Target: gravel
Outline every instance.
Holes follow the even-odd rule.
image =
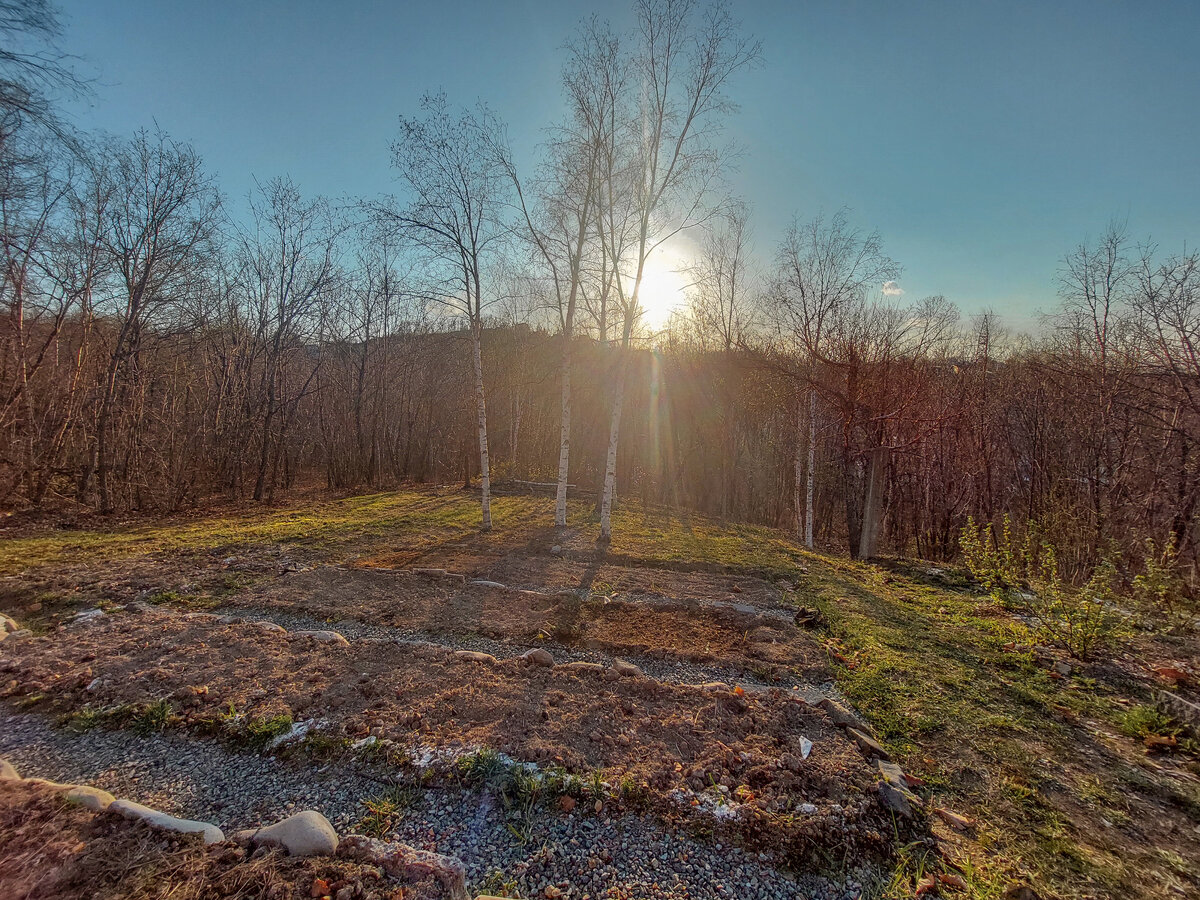
[[[451,786],[433,786],[422,789],[387,838],[458,857],[467,867],[469,878],[479,890],[514,881],[523,897],[544,897],[546,886],[557,886],[569,900],[606,897],[663,900],[698,898],[853,900],[876,873],[852,866],[840,880],[809,873],[788,873],[740,849],[695,841],[645,818],[576,812],[566,815],[541,808],[514,822],[500,801],[489,793]],[[14,713],[0,706],[0,754],[13,762],[22,775],[88,784],[171,814],[215,823],[227,832],[270,823],[306,807],[321,811],[341,834],[350,830],[366,811],[361,801],[380,794],[388,780],[386,774],[341,761],[313,766],[227,750],[214,742],[170,734],[142,736],[123,731],[94,730],[80,734],[53,728],[44,716]]]

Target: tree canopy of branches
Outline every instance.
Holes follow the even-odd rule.
[[[758,59],[758,43],[741,35],[726,5],[677,0],[639,0],[629,34],[589,19],[566,47],[562,81],[564,111],[525,173],[496,115],[430,95],[401,123],[392,150],[398,197],[336,205],[283,177],[260,182],[246,201],[221,198],[196,149],[157,130],[115,140],[70,136],[57,119],[52,97],[75,83],[53,43],[58,24],[47,2],[0,3],[0,379],[0,500],[6,511],[175,511],[217,499],[270,501],[301,483],[347,490],[434,481],[479,486],[483,528],[489,527],[492,483],[554,484],[556,526],[568,525],[568,495],[594,503],[601,539],[610,539],[617,504],[640,500],[792,529],[810,545],[838,546],[862,558],[891,551],[949,560],[965,522],[1035,521],[1058,539],[1063,572],[1086,573],[1110,547],[1136,558],[1151,540],[1195,568],[1200,470],[1200,253],[1136,243],[1119,223],[1063,255],[1057,312],[1034,337],[1013,335],[990,310],[963,318],[945,297],[908,300],[896,284],[900,271],[879,234],[853,224],[850,213],[805,211],[781,234],[760,235],[756,248],[751,208],[730,198],[721,180],[730,160],[723,138],[738,75]],[[695,248],[688,305],[657,331],[646,322],[646,282],[668,244],[686,232]]]

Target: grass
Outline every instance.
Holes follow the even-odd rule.
[[[421,793],[417,788],[396,785],[388,788],[379,794],[366,798],[361,802],[367,811],[359,820],[354,829],[360,833],[373,838],[383,838],[393,831],[404,811],[417,805],[421,799]]]
[[[1139,845],[1137,839],[1106,829],[1115,842],[1101,837],[1107,826],[1130,825],[1130,816],[1116,799],[1111,766],[1122,749],[1102,736],[1109,724],[1134,737],[1172,732],[1159,713],[1147,706],[1123,707],[1120,689],[1086,678],[1055,679],[1018,646],[1036,644],[1036,636],[1013,617],[994,611],[987,599],[969,591],[961,573],[930,578],[922,567],[871,565],[814,554],[807,559],[809,576],[799,580],[794,602],[818,606],[830,624],[825,636],[839,686],[909,769],[924,778],[933,803],[970,812],[979,822],[974,851],[986,851],[958,862],[971,865],[967,896],[987,899],[1023,870],[1068,896],[1133,896],[1135,884],[1147,871],[1128,864],[1114,847]],[[1132,771],[1184,812],[1195,807],[1191,794],[1139,767]],[[899,882],[881,896],[910,896],[925,863],[901,857],[896,870]],[[1138,851],[1138,865],[1164,868],[1164,861]],[[1135,766],[1142,755],[1137,745],[1125,747]]]
[[[1152,736],[1178,733],[1133,687],[1080,677],[1055,679],[1024,650],[1038,638],[1009,613],[978,594],[965,572],[902,561],[874,565],[802,550],[777,531],[753,526],[724,527],[697,516],[677,516],[625,502],[614,513],[613,557],[653,564],[714,566],[791,582],[790,601],[819,609],[827,624],[812,633],[826,646],[838,686],[908,770],[923,777],[928,800],[978,819],[978,830],[953,842],[946,855],[934,860],[921,848],[901,848],[892,885],[881,888],[880,897],[908,897],[933,865],[950,865],[968,886],[961,896],[989,900],[1021,873],[1063,897],[1145,895],[1143,884],[1179,879],[1179,868],[1194,863],[1169,847],[1151,849],[1140,835],[1137,801],[1200,818],[1200,790],[1185,781],[1166,779],[1147,761],[1140,740]],[[243,549],[276,544],[335,561],[399,560],[468,540],[512,550],[552,519],[549,498],[495,497],[492,534],[480,535],[477,499],[469,493],[420,490],[326,501],[285,508],[258,508],[94,530],[40,532],[0,542],[0,574],[49,570],[66,559],[79,564],[111,559],[209,552],[236,555]],[[481,750],[459,761],[462,780],[496,790],[513,816],[514,834],[521,837],[521,811],[564,794],[605,796],[597,773],[595,786],[565,773],[533,779],[493,751]],[[80,711],[70,725],[85,729],[115,717],[153,731],[170,722],[170,709]],[[292,725],[281,720],[237,724],[238,737],[264,746]],[[569,520],[584,542],[599,533],[591,504],[572,503]],[[385,796],[367,816],[381,829],[390,815]],[[629,784],[615,791],[635,806],[640,786]],[[314,758],[346,749],[312,745]],[[592,595],[610,593],[612,586],[595,583]]]
[[[444,546],[479,533],[479,502],[471,493],[425,490],[383,493],[279,508],[243,507],[205,515],[69,531],[41,531],[0,541],[0,576],[35,573],[62,565],[65,559],[77,565],[142,556],[219,552],[236,555],[241,549],[273,544],[305,550],[329,559],[367,558],[381,551],[410,553]],[[721,526],[698,517],[670,516],[634,502],[618,506],[614,513],[614,538],[609,552],[654,563],[699,562],[780,577],[794,573],[804,555],[774,530],[756,526]],[[518,536],[533,523],[552,520],[552,502],[549,498],[496,496],[492,501],[493,535],[497,543]],[[591,504],[572,502],[569,523],[589,539],[599,535]],[[152,603],[174,599],[160,594]]]
[[[278,714],[268,717],[260,717],[248,720],[236,735],[236,743],[253,750],[263,750],[278,738],[289,733],[294,723],[292,717],[287,714]]]

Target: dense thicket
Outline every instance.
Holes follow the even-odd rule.
[[[747,207],[710,195],[720,166],[713,143],[692,144],[665,100],[658,143],[692,153],[698,187],[676,172],[659,207],[647,199],[646,142],[617,123],[645,121],[644,99],[624,96],[619,39],[592,22],[582,28],[563,79],[573,104],[537,175],[523,186],[488,114],[449,119],[443,99],[428,101],[444,120],[407,121],[394,153],[408,180],[425,179],[421,202],[379,201],[337,208],[281,178],[259,186],[246,209],[221,199],[194,150],[159,133],[103,142],[65,134],[19,67],[6,70],[0,95],[0,503],[9,510],[78,504],[104,512],[175,510],[217,497],[268,501],[303,479],[343,489],[381,489],[408,481],[467,481],[479,475],[482,448],[497,479],[569,483],[576,494],[601,497],[611,468],[617,496],[783,527],[864,556],[889,550],[952,558],[965,521],[1036,520],[1062,544],[1062,564],[1085,572],[1109,547],[1135,555],[1145,540],[1174,541],[1184,560],[1195,561],[1200,420],[1200,257],[1133,245],[1119,227],[1063,256],[1060,312],[1033,338],[1010,335],[992,313],[963,319],[944,297],[908,304],[890,282],[898,270],[876,235],[855,230],[844,214],[803,220],[757,249],[774,262],[753,270]],[[646,325],[638,289],[657,242],[686,227],[701,245],[688,306],[656,333]],[[475,129],[472,171],[484,225],[446,235],[434,127]],[[695,26],[724,89],[726,78],[757,53],[715,12]],[[640,3],[642,29],[687,29],[692,4]],[[629,64],[642,73],[657,71],[644,41]],[[731,107],[716,87],[701,99],[722,115]],[[465,256],[476,232],[488,240]]]

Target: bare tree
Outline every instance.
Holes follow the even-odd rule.
[[[714,227],[706,231],[697,263],[691,269],[691,316],[704,349],[713,341],[722,349],[728,351],[738,344],[748,323],[749,302],[754,293],[754,274],[750,260],[751,238],[749,223],[750,207],[745,202],[734,202],[729,205]]]
[[[283,375],[290,360],[306,353],[325,325],[327,307],[339,282],[338,243],[342,230],[325,199],[304,200],[292,180],[279,177],[258,188],[250,203],[252,226],[240,231],[238,254],[246,306],[255,336],[255,345],[262,355],[260,392],[261,402],[259,458],[254,483],[253,500],[271,499],[280,465],[286,435],[297,405],[311,383],[320,361],[319,355],[298,385],[289,392]]]
[[[562,75],[569,108],[568,120],[556,129],[537,183],[536,205],[531,209],[506,147],[500,156],[513,182],[529,241],[547,271],[561,336],[561,362],[560,433],[555,512],[555,526],[565,527],[570,458],[572,348],[577,307],[583,288],[586,255],[595,235],[601,178],[601,161],[606,145],[611,145],[612,111],[623,89],[619,39],[594,19],[586,22],[568,49],[569,58]]]
[[[828,219],[821,214],[806,223],[792,222],[779,251],[777,283],[770,297],[781,324],[804,355],[801,381],[807,389],[807,417],[803,412],[804,402],[797,397],[795,476],[794,495],[797,533],[802,522],[805,545],[811,548],[814,541],[813,502],[815,484],[817,397],[821,367],[833,363],[826,345],[835,333],[839,335],[844,348],[853,348],[852,334],[862,329],[869,294],[900,273],[898,264],[884,254],[878,232],[864,233],[850,225],[844,208]],[[807,462],[802,499],[801,488],[801,444],[807,446]]]
[[[609,114],[618,125],[607,131],[608,140],[601,161],[603,179],[599,211],[601,239],[613,273],[613,284],[622,319],[621,341],[614,387],[600,511],[600,542],[611,541],[611,510],[615,484],[617,452],[632,335],[642,312],[640,294],[648,259],[666,240],[712,216],[711,188],[723,169],[724,157],[715,142],[726,114],[734,108],[724,93],[732,76],[758,59],[761,45],[741,37],[727,6],[719,2],[701,10],[695,0],[641,0],[637,5],[637,45],[630,64],[632,75],[624,84],[638,89],[638,96],[613,100]]]
[[[491,529],[490,490],[487,420],[481,345],[484,309],[498,298],[484,299],[491,263],[511,230],[503,215],[509,175],[494,149],[500,144],[498,123],[484,107],[474,112],[452,112],[444,95],[430,95],[421,101],[424,118],[401,118],[401,135],[393,145],[393,163],[410,194],[407,208],[384,210],[386,217],[408,231],[424,255],[429,273],[428,293],[465,320],[471,340],[481,484],[482,529]]]
[[[111,179],[111,189],[97,189],[109,194],[103,240],[113,271],[113,291],[105,305],[115,321],[115,333],[98,402],[96,420],[96,474],[102,512],[111,512],[114,507],[111,485],[113,426],[123,373],[139,353],[148,327],[156,316],[181,299],[181,295],[192,288],[196,270],[204,259],[207,242],[213,236],[220,208],[219,199],[194,150],[160,132],[154,135],[141,131],[132,141],[107,147],[108,164],[96,174],[99,179]]]
[[[59,117],[53,102],[56,95],[78,96],[86,92],[87,84],[69,66],[70,59],[57,45],[62,30],[58,11],[49,0],[0,0],[0,155],[11,156],[16,152],[12,138],[24,123],[35,126],[34,130],[52,136],[55,140],[78,150],[74,136]]]

